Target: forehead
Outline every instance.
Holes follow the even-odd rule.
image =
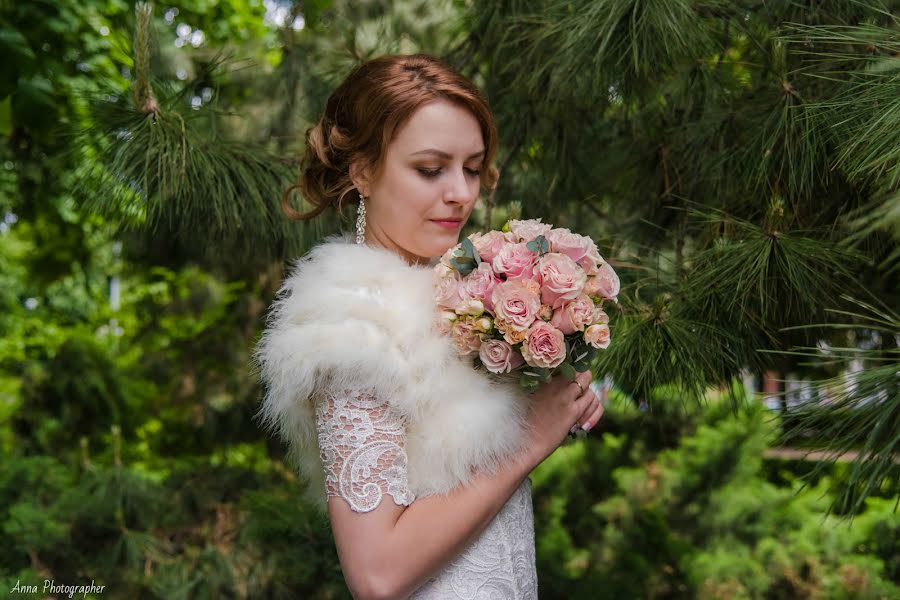
[[[479,122],[467,108],[445,100],[436,100],[418,107],[405,124],[400,128],[391,144],[391,149],[406,154],[429,148],[435,148],[454,155],[468,156],[483,149],[484,142]]]

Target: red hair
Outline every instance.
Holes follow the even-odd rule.
[[[387,147],[397,132],[421,105],[437,99],[449,100],[470,111],[480,124],[485,147],[481,184],[490,189],[495,186],[499,174],[492,162],[497,152],[498,134],[493,115],[485,98],[471,81],[435,57],[423,54],[382,56],[357,66],[329,97],[324,111],[317,122],[306,131],[306,148],[302,158],[300,180],[283,194],[282,207],[287,217],[297,220],[312,219],[330,206],[340,210],[343,198],[356,189],[350,177],[350,164],[358,159],[377,173],[382,164]],[[298,188],[304,199],[315,207],[311,212],[299,213],[290,204],[289,195]]]

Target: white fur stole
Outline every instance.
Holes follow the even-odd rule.
[[[316,390],[364,385],[372,387],[379,398],[386,398],[407,423],[408,483],[417,498],[446,492],[467,480],[475,470],[495,471],[507,455],[522,447],[528,397],[516,384],[491,378],[487,373],[474,370],[469,357],[460,357],[450,339],[433,331],[435,308],[431,266],[410,266],[403,258],[386,249],[354,244],[347,235],[329,237],[296,262],[279,291],[254,355],[267,390],[259,414],[265,427],[274,430],[287,443],[289,459],[308,483],[308,499],[321,510],[325,509],[325,485],[315,426],[315,402],[322,398]]]

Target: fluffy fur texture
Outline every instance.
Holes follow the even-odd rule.
[[[274,430],[288,445],[289,459],[308,483],[309,500],[321,510],[325,510],[325,486],[315,427],[315,403],[322,400],[322,389],[369,386],[399,411],[407,425],[408,479],[411,491],[418,497],[444,493],[467,480],[475,470],[493,472],[509,454],[518,450],[523,442],[528,396],[513,383],[500,381],[472,368],[470,359],[459,356],[450,339],[432,331],[435,314],[431,266],[410,266],[399,256],[385,249],[351,243],[349,236],[328,238],[295,263],[271,308],[266,329],[254,353],[267,392],[258,415],[267,429]]]

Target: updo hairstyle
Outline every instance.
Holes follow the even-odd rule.
[[[285,191],[282,200],[282,209],[288,217],[295,220],[311,219],[331,206],[340,212],[344,197],[356,189],[349,175],[352,160],[360,159],[375,172],[379,170],[390,142],[419,106],[436,99],[449,100],[469,110],[480,124],[485,145],[481,184],[491,190],[496,184],[499,173],[492,163],[498,147],[498,136],[495,122],[487,102],[473,83],[438,59],[425,54],[382,56],[357,66],[331,95],[318,122],[307,130],[305,151],[301,161],[301,175],[298,182]],[[291,206],[289,199],[291,192],[300,189],[303,198],[315,207],[311,212],[300,213]]]

